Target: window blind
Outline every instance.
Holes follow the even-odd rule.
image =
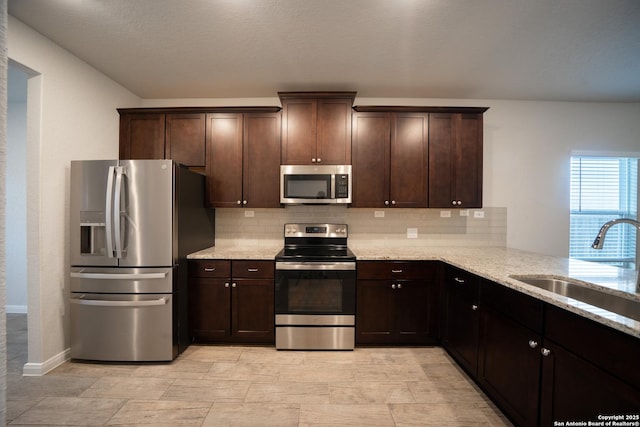
[[[638,206],[638,158],[574,156],[571,161],[570,240],[570,257],[590,261],[603,262],[624,267],[633,267],[635,262],[637,236],[635,228],[623,224],[617,225],[609,230],[602,250],[593,250],[591,245],[600,227],[607,221],[617,218],[637,218]]]

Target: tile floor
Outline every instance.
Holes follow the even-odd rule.
[[[451,360],[441,348],[359,348],[352,352],[301,352],[277,351],[273,348],[234,346],[192,346],[171,364],[103,364],[68,362],[43,377],[22,377],[21,371],[26,359],[26,315],[8,315],[7,421],[9,425],[113,425],[196,426],[409,426],[507,426],[511,425],[486,397]]]

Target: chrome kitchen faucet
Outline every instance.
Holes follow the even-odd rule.
[[[611,227],[619,223],[627,223],[633,225],[640,232],[640,222],[636,220],[625,218],[619,218],[607,222],[601,227],[592,245],[592,249],[602,249],[603,247],[606,234]],[[636,283],[636,292],[640,292],[640,269],[636,263],[637,276]],[[636,262],[637,260],[637,247],[636,249]]]

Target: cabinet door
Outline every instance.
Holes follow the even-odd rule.
[[[311,160],[316,158],[316,141],[317,103],[315,99],[285,99],[281,101],[283,106],[282,115],[282,164],[296,165],[297,164],[316,164]]]
[[[476,278],[457,269],[448,268],[445,274],[444,305],[443,346],[465,370],[471,374],[473,378],[477,377],[479,334],[479,284]]]
[[[461,122],[454,127],[458,133],[455,138],[457,142],[455,155],[456,161],[455,189],[456,193],[456,199],[461,202],[461,207],[472,208],[477,208],[482,207],[483,149],[483,116],[479,114],[456,114],[455,120]]]
[[[242,114],[208,114],[206,118],[207,122],[207,186],[208,204],[212,207],[236,207],[242,204],[242,159],[243,151],[242,144],[243,118]]]
[[[429,207],[455,207],[455,166],[454,155],[453,114],[430,114],[429,121],[430,130],[429,137],[429,182],[428,201]]]
[[[138,159],[165,159],[165,114],[161,113],[154,114],[123,114],[120,118],[120,129],[119,156],[121,160]]]
[[[437,309],[438,303],[437,284],[426,280],[413,280],[409,281],[395,281],[392,286],[395,302],[395,327],[396,343],[401,344],[424,345],[437,343],[438,339],[437,329],[438,323]]]
[[[539,345],[541,341],[540,335],[495,311],[484,304],[481,316],[481,344],[479,356],[478,379],[487,393],[508,416],[513,420],[516,425],[525,426],[538,426],[538,409],[540,385],[541,355]]]
[[[279,113],[249,113],[244,115],[243,156],[242,166],[243,170],[243,205],[252,208],[269,208],[280,207],[279,181],[281,117]]]
[[[351,121],[352,99],[336,98],[338,99],[319,99],[317,102],[317,125],[316,123],[317,134],[316,163],[342,165],[351,164]]]
[[[482,160],[483,151],[482,114],[459,114],[431,114],[429,120],[430,131],[429,136],[429,207],[461,207],[466,208],[482,206]]]
[[[355,113],[353,121],[353,144],[352,148],[353,162],[353,202],[352,207],[385,207],[385,201],[389,200],[390,139],[390,119],[387,113]]]
[[[166,114],[165,142],[166,144],[166,157],[184,165],[191,167],[205,167],[205,114],[187,114],[187,113]]]
[[[193,341],[208,341],[227,340],[230,335],[231,328],[230,321],[231,312],[230,295],[230,281],[227,279],[217,279],[198,277],[190,277],[189,284],[189,317],[191,336]]]
[[[357,280],[356,336],[356,344],[380,344],[393,342],[395,338],[394,329],[395,319],[395,313],[391,283],[390,281],[368,280]]]
[[[541,415],[541,425],[553,425],[553,421],[565,420],[598,421],[598,415],[620,415],[637,414],[640,407],[640,391],[630,386],[613,376],[549,341],[545,341],[544,347],[549,353],[543,360]]]
[[[399,113],[392,115],[391,135],[390,168],[389,176],[390,184],[390,204],[396,207],[427,207],[427,185],[428,178],[427,174],[428,150],[428,114]]]
[[[234,340],[257,343],[257,342],[272,343],[276,339],[274,334],[275,328],[274,323],[275,319],[274,308],[274,281],[262,279],[233,279],[232,284],[232,335]]]

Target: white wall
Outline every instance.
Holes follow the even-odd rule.
[[[27,202],[29,211],[28,230],[29,361],[24,373],[37,373],[48,370],[58,361],[64,358],[64,352],[68,345],[68,311],[69,215],[69,161],[75,159],[117,158],[118,152],[119,119],[116,108],[123,106],[138,106],[138,97],[9,15],[8,57],[40,74],[29,81],[28,157]]]

